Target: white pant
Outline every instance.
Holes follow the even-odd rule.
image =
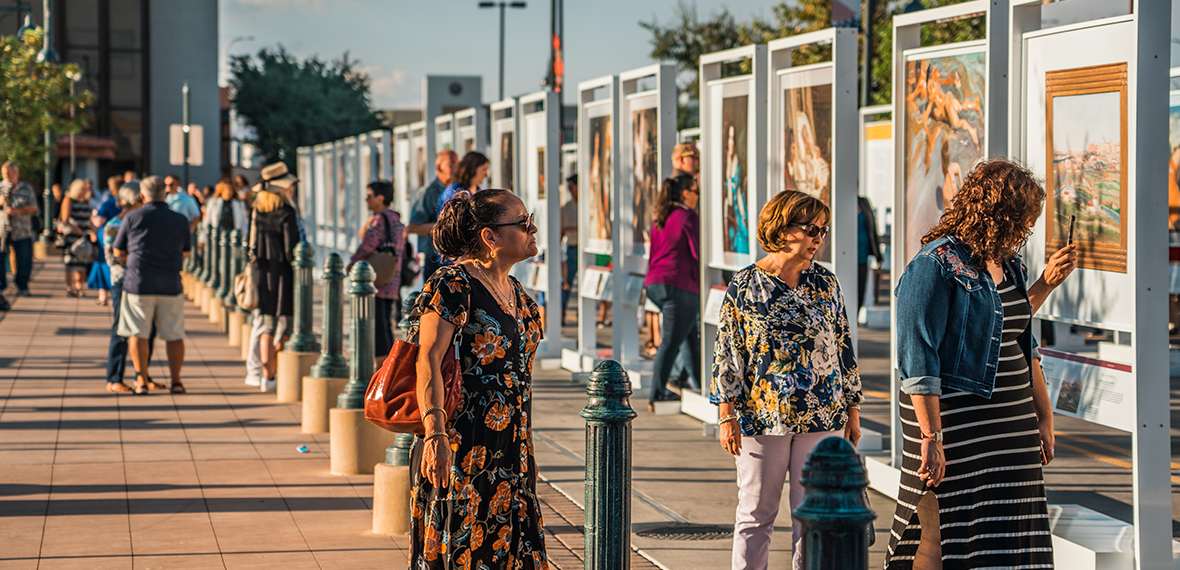
[[[809,454],[819,442],[828,437],[844,435],[842,431],[827,431],[806,434],[743,436],[741,442],[741,455],[735,458],[739,493],[735,524],[732,563],[733,570],[767,570],[771,535],[780,507],[783,487],[789,471],[790,488],[789,493],[790,507],[793,511],[803,502],[804,490],[801,481],[804,464]],[[801,536],[800,523],[792,517],[793,569],[802,569]]]
[[[248,377],[260,379],[265,379],[265,373],[261,357],[261,336],[265,330],[261,325],[261,317],[257,310],[254,314],[254,324],[252,327],[250,338],[248,340],[249,344],[248,355],[246,362],[246,366]]]

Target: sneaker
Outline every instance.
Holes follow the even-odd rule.
[[[9,302],[0,294],[0,311],[8,311],[11,307]]]
[[[27,289],[21,289],[19,290],[18,291],[17,296],[26,297],[32,297],[31,292]]]
[[[272,392],[276,391],[277,387],[277,381],[274,377],[269,379],[262,379],[260,386],[260,392]]]
[[[248,386],[258,387],[261,383],[261,378],[257,376],[250,375],[245,378],[245,384]]]

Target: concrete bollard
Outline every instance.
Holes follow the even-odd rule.
[[[378,428],[365,420],[363,406],[364,394],[373,373],[374,359],[374,296],[377,290],[373,285],[375,274],[368,262],[361,261],[354,265],[350,275],[351,285],[349,290],[351,310],[350,343],[350,377],[342,393],[338,396],[337,407],[329,410],[330,448],[330,469],[332,473],[343,475],[372,473],[374,465],[383,461],[385,449],[394,443],[395,434]]]
[[[245,319],[245,312],[238,306],[234,292],[233,283],[236,278],[243,270],[241,250],[242,231],[235,229],[230,232],[229,243],[229,255],[231,263],[231,285],[225,298],[226,316],[228,336],[227,342],[229,346],[240,346],[243,341],[241,333]]]
[[[875,517],[866,500],[865,489],[868,483],[866,471],[851,443],[840,437],[829,437],[818,444],[807,459],[801,480],[806,492],[802,503],[792,514],[801,521],[803,569],[818,570],[833,568],[863,570],[868,568],[869,524]]]
[[[314,250],[305,240],[296,245],[292,264],[294,269],[294,332],[278,356],[276,397],[278,402],[299,402],[302,398],[302,388],[303,378],[308,375],[312,366],[316,363],[321,348],[312,328],[313,306],[313,286]]]
[[[631,422],[637,414],[628,401],[632,391],[628,375],[617,361],[609,360],[599,363],[594,369],[587,384],[588,403],[581,413],[586,422],[585,516],[584,569],[589,570],[628,570],[630,566],[631,488]]]
[[[221,303],[219,294],[223,281],[223,262],[220,245],[224,232],[220,227],[214,227],[212,233],[208,248],[212,253],[212,277],[209,285],[208,306],[208,319],[210,323],[220,324],[221,320]]]
[[[373,533],[389,535],[402,535],[410,533],[411,513],[411,490],[410,451],[415,439],[413,434],[398,434],[395,438],[395,444],[387,449],[385,463],[375,465],[374,475]]]
[[[322,278],[324,286],[322,321],[323,341],[319,358],[312,367],[309,376],[303,378],[301,428],[303,433],[325,433],[329,431],[329,410],[335,406],[339,395],[348,381],[349,371],[348,362],[343,355],[343,295],[344,265],[339,255],[332,253],[325,260]]]

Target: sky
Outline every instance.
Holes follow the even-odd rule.
[[[223,70],[226,43],[240,36],[253,36],[255,41],[239,41],[230,48],[230,55],[256,54],[260,48],[282,45],[299,58],[316,55],[325,60],[335,59],[347,51],[370,76],[372,103],[378,109],[422,107],[422,80],[425,75],[483,75],[483,102],[498,101],[499,9],[478,9],[478,0],[219,0],[219,29]],[[570,92],[576,83],[656,63],[650,57],[650,33],[637,24],[641,21],[671,22],[677,0],[565,0],[565,84]],[[505,96],[514,96],[539,91],[548,65],[550,0],[529,0],[526,9],[506,9],[505,38]],[[695,0],[695,6],[702,21],[725,6],[741,23],[756,16],[769,20],[775,0]]]

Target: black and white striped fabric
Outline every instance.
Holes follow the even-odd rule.
[[[940,408],[947,464],[945,477],[937,488],[932,489],[938,501],[944,570],[971,569],[1053,569],[1051,538],[1040,455],[1039,431],[1032,398],[1030,369],[1017,339],[1031,321],[1030,306],[1025,295],[1006,277],[998,290],[1004,307],[1004,326],[995,389],[991,400],[963,392],[943,389]],[[922,534],[915,508],[927,488],[916,473],[921,463],[921,433],[910,397],[902,392],[899,399],[904,435],[902,474],[898,501],[886,561],[888,570],[911,569]]]

